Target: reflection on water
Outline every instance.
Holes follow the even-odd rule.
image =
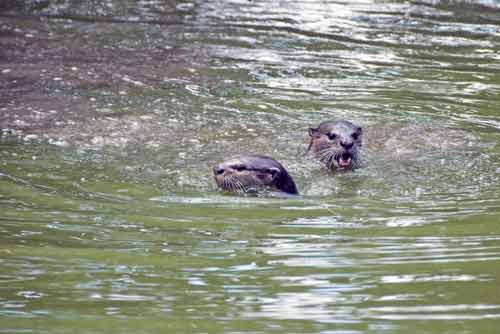
[[[94,332],[255,333],[496,333],[500,315],[498,288],[500,277],[500,169],[498,97],[499,92],[500,11],[496,2],[402,1],[233,1],[29,1],[0,3],[0,292],[0,316],[3,332],[67,333],[69,327]],[[215,162],[240,152],[263,153],[279,159],[295,178],[302,196],[289,198],[228,196],[217,191],[210,170]],[[329,173],[307,153],[307,128],[327,119],[346,118],[364,127],[363,168],[349,173]]]

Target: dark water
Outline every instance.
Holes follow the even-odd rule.
[[[5,1],[0,7],[0,333],[153,333],[497,333],[500,325],[500,125],[500,4],[495,1],[192,1]],[[233,153],[266,153],[281,161],[295,178],[302,196],[294,198],[228,196],[216,191],[210,166]],[[326,119],[349,119],[365,128],[364,168],[351,173],[328,174],[307,152],[307,129]]]

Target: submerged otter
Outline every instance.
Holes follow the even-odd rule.
[[[217,184],[221,189],[234,192],[241,193],[253,192],[266,189],[275,191],[279,191],[291,194],[298,194],[297,188],[292,178],[281,164],[272,158],[266,156],[256,155],[241,155],[232,157],[217,165],[213,169],[215,180]]]
[[[311,138],[308,151],[312,149],[315,156],[323,162],[330,169],[353,169],[360,166],[359,152],[358,150],[362,145],[362,128],[357,126],[350,122],[341,120],[342,121],[327,121],[323,122],[316,128],[309,128],[309,134]]]

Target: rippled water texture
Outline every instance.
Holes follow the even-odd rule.
[[[495,1],[246,1],[2,1],[0,8],[0,333],[367,333],[497,333],[500,326],[500,117],[500,5]],[[217,191],[210,167],[229,155],[248,152],[271,155],[283,163],[296,181],[302,196],[288,198],[231,196]],[[307,129],[326,119],[349,119],[364,128],[363,167],[355,172],[329,173],[307,153]]]

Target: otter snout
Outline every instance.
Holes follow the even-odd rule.
[[[345,150],[349,150],[353,147],[354,143],[351,141],[346,141],[342,140],[341,142],[340,140],[340,146],[344,148]]]

